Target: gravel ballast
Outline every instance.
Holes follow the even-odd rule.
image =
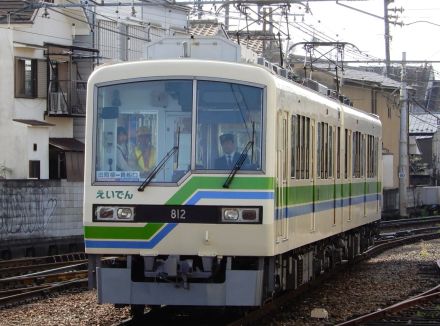
[[[376,257],[358,265],[326,282],[326,283],[283,310],[274,317],[262,320],[260,324],[269,325],[327,325],[341,322],[353,316],[360,315],[377,310],[408,297],[422,292],[434,286],[435,280],[420,272],[420,265],[430,264],[440,259],[440,239],[427,242],[421,242],[390,250]],[[116,308],[111,304],[97,305],[96,291],[84,291],[82,292],[61,294],[27,304],[0,310],[0,325],[30,325],[34,326],[69,325],[112,325],[129,317],[129,308]],[[328,311],[329,316],[328,320],[320,320],[309,317],[313,308],[323,308]]]

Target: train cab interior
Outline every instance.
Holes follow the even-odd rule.
[[[228,173],[232,167],[219,165],[219,158],[226,154],[223,139],[232,141],[231,147],[236,159],[243,153],[243,162],[239,169],[243,171],[258,171],[262,169],[263,115],[263,89],[253,86],[222,81],[179,79],[167,80],[137,81],[108,85],[98,86],[95,101],[95,158],[95,182],[120,182],[124,183],[137,182],[144,180],[152,170],[160,166],[160,170],[153,179],[152,183],[177,183],[190,171],[200,173]],[[125,136],[119,137],[122,132]]]

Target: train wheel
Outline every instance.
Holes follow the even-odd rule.
[[[12,257],[11,251],[9,250],[3,250],[1,253],[1,259],[4,260],[10,260]]]
[[[135,325],[140,323],[144,317],[145,305],[133,304],[131,305],[130,306],[130,312],[132,317],[135,324]]]
[[[29,248],[27,248],[26,251],[25,256],[28,257],[35,257],[36,255],[35,248],[31,247]]]

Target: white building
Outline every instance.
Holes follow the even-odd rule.
[[[76,0],[9,0],[0,2],[0,109],[0,178],[15,179],[53,179],[82,180],[86,80],[96,65],[111,60],[140,60],[145,44],[164,35],[173,35],[186,32],[188,8],[169,4],[165,0],[161,5],[137,1],[134,7],[132,0],[99,2]]]

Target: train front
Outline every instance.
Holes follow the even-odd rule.
[[[85,246],[87,254],[108,255],[125,255],[126,263],[115,267],[98,268],[97,273],[99,301],[103,303],[145,305],[248,306],[260,305],[265,294],[265,257],[273,255],[274,234],[273,221],[274,180],[264,168],[273,158],[265,157],[267,106],[267,74],[262,69],[243,65],[186,60],[188,61],[163,61],[120,64],[98,69],[89,80],[87,109],[84,221]]]

